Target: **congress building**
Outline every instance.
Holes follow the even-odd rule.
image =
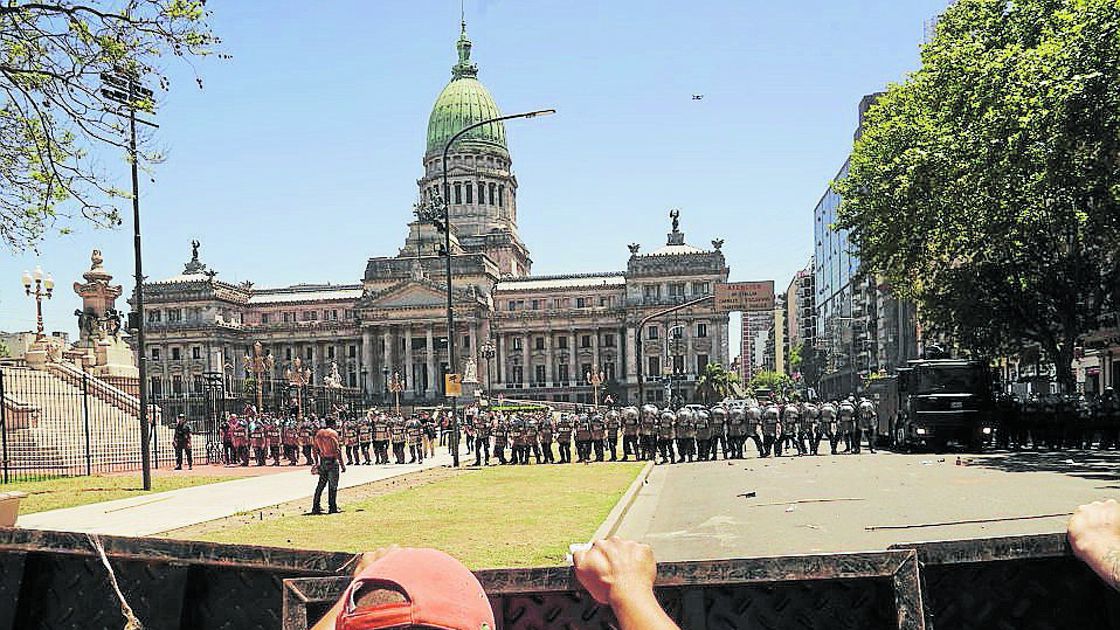
[[[648,249],[630,243],[624,271],[547,276],[533,275],[530,249],[518,231],[518,188],[503,123],[491,123],[469,132],[452,146],[448,163],[449,186],[443,195],[449,203],[457,370],[468,384],[464,395],[589,403],[595,392],[618,401],[637,402],[639,378],[645,381],[645,399],[662,401],[667,392],[690,399],[698,373],[710,362],[728,366],[728,317],[709,300],[660,317],[651,315],[711,294],[716,284],[727,281],[728,268],[718,239],[701,248],[686,241],[678,212],[672,212],[666,241]],[[383,400],[395,373],[403,385],[402,400],[413,404],[442,404],[443,374],[448,372],[444,235],[436,224],[421,217],[409,224],[401,249],[394,255],[370,257],[359,282],[262,289],[249,282],[230,284],[201,260],[197,241],[181,275],[145,284],[148,377],[153,394],[190,391],[203,373],[223,373],[229,383],[246,376],[246,355],[257,341],[272,358],[272,378],[280,380],[296,357],[312,371],[312,380],[320,385],[337,371],[343,385],[361,390],[372,403]],[[502,115],[487,88],[479,81],[464,24],[450,81],[438,96],[430,114],[419,193],[428,200],[442,188],[442,152],[449,138],[466,126]],[[602,373],[602,383],[594,389],[587,376]]]

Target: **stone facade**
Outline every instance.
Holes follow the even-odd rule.
[[[450,138],[446,130],[480,122],[498,110],[477,78],[464,28],[451,81],[438,98],[430,119],[423,175],[417,182],[422,201],[449,204],[452,280],[458,372],[477,375],[478,387],[511,398],[589,402],[593,395],[587,373],[602,370],[606,388],[618,399],[636,400],[639,379],[661,381],[667,365],[676,376],[678,391],[687,398],[706,362],[728,363],[728,317],[709,301],[639,325],[657,311],[713,293],[715,284],[727,281],[728,269],[718,239],[707,250],[687,244],[675,210],[666,244],[644,255],[632,244],[625,271],[555,276],[532,276],[530,253],[517,232],[516,180],[501,124],[486,125],[455,143],[448,156],[448,185],[444,189],[442,149]],[[199,260],[197,245],[181,275],[145,284],[148,373],[153,387],[164,393],[188,390],[203,372],[220,372],[229,380],[245,376],[245,355],[257,340],[274,356],[276,380],[296,356],[312,369],[314,382],[320,385],[336,363],[344,385],[362,388],[373,401],[385,396],[394,372],[403,377],[405,402],[442,403],[443,374],[449,371],[447,347],[445,245],[440,226],[421,207],[397,255],[370,257],[359,283],[291,286],[273,289],[223,282]],[[646,399],[660,400],[662,388],[646,387]],[[481,350],[486,343],[494,348],[494,358],[488,361]]]

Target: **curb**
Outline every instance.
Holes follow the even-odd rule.
[[[616,533],[620,525],[652,471],[655,462],[651,461],[644,466],[630,486],[615,505],[604,521],[589,540],[593,541],[608,538]]]

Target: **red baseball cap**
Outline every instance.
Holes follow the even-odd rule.
[[[336,622],[336,630],[376,630],[407,626],[422,626],[443,630],[495,630],[494,615],[486,594],[474,574],[457,560],[439,550],[408,548],[393,550],[375,561],[353,580],[343,596],[343,609]],[[401,592],[407,601],[360,607],[355,602],[356,594],[366,585],[381,586]]]

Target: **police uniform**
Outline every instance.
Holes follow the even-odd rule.
[[[696,456],[697,425],[695,415],[689,408],[681,408],[676,415],[675,438],[677,451],[680,462],[693,462]]]
[[[299,440],[298,435],[298,429],[294,418],[284,419],[282,430],[282,439],[284,450],[284,455],[290,466],[294,466],[298,465],[298,458],[299,454],[298,447]]]
[[[422,440],[423,427],[418,418],[412,416],[405,424],[405,429],[406,437],[410,458],[409,463],[423,463],[424,456]]]
[[[727,422],[727,410],[721,406],[715,406],[709,410],[710,422],[710,426],[712,435],[710,445],[710,460],[716,460],[720,451],[723,455],[723,459],[728,459]]]
[[[800,443],[800,453],[805,454],[818,455],[818,451],[820,439],[819,424],[819,410],[817,406],[810,402],[805,404],[802,410],[799,429]]]
[[[592,425],[591,420],[587,414],[580,414],[576,419],[574,431],[578,462],[583,463],[589,463],[591,455]]]
[[[248,466],[250,458],[250,431],[249,420],[246,418],[236,418],[233,426],[232,439],[235,450],[235,457],[240,466]]]
[[[746,430],[745,437],[748,438],[755,444],[758,456],[761,457],[765,455],[763,440],[760,433],[762,422],[763,409],[759,406],[757,402],[752,402],[744,411]]]
[[[490,453],[490,426],[488,414],[478,413],[473,419],[473,424],[475,436],[475,466],[485,465],[489,465]]]
[[[535,417],[530,416],[525,422],[524,436],[525,442],[524,461],[527,465],[530,454],[534,457],[536,465],[541,463],[541,454],[539,446],[539,437],[538,422]]]
[[[851,452],[853,447],[852,442],[852,436],[855,426],[855,418],[856,410],[851,398],[841,402],[838,408],[837,413],[839,420],[839,434],[840,440],[845,444],[844,453]]]
[[[515,415],[509,420],[509,438],[512,448],[512,464],[523,464],[522,459],[527,464],[527,452],[525,446],[525,428],[523,420],[519,416]]]
[[[780,448],[776,449],[776,455],[780,456],[783,450],[788,452],[799,451],[800,447],[797,437],[798,426],[801,414],[799,404],[794,402],[787,402],[782,409],[782,417],[780,443]]]
[[[390,420],[389,429],[390,440],[396,464],[405,464],[405,448],[406,440],[405,423],[403,418],[399,416],[395,416]]]
[[[858,416],[858,428],[855,434],[854,447],[856,453],[860,453],[861,433],[866,434],[869,451],[875,453],[878,429],[877,424],[877,416],[874,405],[870,400],[864,398],[859,402],[857,410]]]
[[[780,410],[777,404],[771,403],[765,409],[762,413],[761,424],[763,443],[763,457],[769,457],[772,452],[780,456],[780,444],[778,441],[778,433]]]
[[[658,418],[656,427],[657,441],[657,445],[660,456],[659,463],[663,464],[668,463],[676,463],[676,456],[674,452],[675,424],[675,415],[671,410],[667,409],[661,412]]]
[[[595,461],[600,462],[604,461],[604,447],[606,436],[606,424],[602,415],[596,412],[591,416],[591,439],[595,454]]]
[[[655,460],[657,452],[656,441],[657,437],[656,432],[656,423],[658,415],[658,410],[656,406],[647,404],[641,408],[641,416],[639,426],[639,437],[640,451],[639,460]]]
[[[359,440],[359,423],[355,420],[348,420],[344,422],[344,431],[346,439],[346,453],[347,465],[356,465],[360,463],[359,458],[359,451],[360,447]]]
[[[831,402],[826,402],[821,405],[819,410],[820,424],[820,429],[827,437],[829,441],[831,454],[837,454],[837,446],[839,437],[836,406]]]
[[[689,449],[688,460],[708,461],[710,458],[713,433],[711,416],[707,411],[699,410],[692,414],[692,420],[694,441],[685,441]],[[680,432],[681,415],[678,411],[678,436]]]
[[[743,459],[744,455],[743,451],[746,435],[746,415],[742,407],[733,407],[728,414],[728,441],[730,452],[730,457],[736,459]]]
[[[556,463],[553,448],[555,429],[551,415],[550,413],[543,416],[538,423],[538,437],[540,445],[541,455],[544,463],[549,464]]]
[[[559,455],[561,464],[572,462],[571,455],[571,445],[574,428],[574,423],[570,414],[561,414],[560,419],[557,421],[555,435],[558,446]]]
[[[277,420],[269,418],[265,428],[269,455],[273,461],[273,466],[280,466],[281,436],[280,428]]]
[[[610,453],[610,461],[617,461],[617,447],[619,432],[621,428],[621,421],[619,412],[612,409],[607,412],[606,417],[606,446]]]
[[[388,418],[383,414],[377,414],[374,418],[372,424],[372,442],[374,453],[374,459],[375,463],[381,465],[389,463],[388,455],[390,435],[390,423]]]
[[[634,455],[636,459],[642,459],[638,445],[638,439],[640,423],[638,409],[632,406],[628,406],[622,410],[623,461],[628,461],[630,456]]]
[[[304,418],[300,424],[298,430],[298,445],[304,457],[305,465],[313,465],[312,438],[316,430],[313,426],[312,421],[308,418]]]
[[[508,424],[504,416],[495,413],[495,417],[491,420],[492,424],[491,430],[493,437],[494,454],[500,465],[508,463],[506,458],[505,451],[508,444]]]

